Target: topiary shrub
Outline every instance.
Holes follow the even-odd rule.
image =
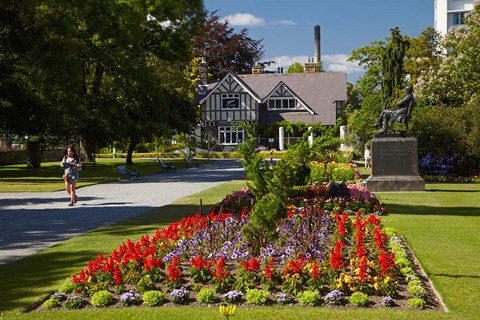
[[[321,303],[321,297],[318,291],[306,290],[307,291],[300,292],[297,296],[301,304],[306,305],[314,306],[322,304]]]
[[[103,290],[96,292],[92,295],[91,300],[91,304],[97,307],[104,307],[110,304],[113,300],[113,294],[110,292],[106,290]]]
[[[47,309],[56,308],[54,307],[59,307],[61,305],[59,301],[53,298],[51,298],[47,300],[42,304],[43,308]]]
[[[202,303],[215,303],[217,299],[216,292],[216,290],[212,288],[202,288],[197,294],[197,300]]]
[[[350,296],[349,301],[352,304],[359,307],[363,307],[367,306],[371,303],[368,295],[364,293],[358,291],[356,292],[355,292]]]
[[[246,298],[247,302],[252,304],[259,305],[266,305],[269,298],[270,293],[267,291],[259,289],[248,289],[246,292]]]
[[[152,291],[148,291],[144,292],[143,297],[144,304],[146,304],[152,306],[156,306],[164,304],[167,300],[167,299],[164,293],[160,291],[154,290],[150,290]]]
[[[418,297],[414,297],[410,299],[409,298],[408,302],[407,302],[410,307],[415,308],[422,308],[426,305],[426,301]]]

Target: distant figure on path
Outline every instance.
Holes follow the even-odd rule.
[[[67,152],[61,162],[61,167],[65,168],[63,176],[65,183],[65,188],[67,192],[70,196],[69,206],[74,206],[75,203],[77,203],[76,186],[77,182],[79,178],[79,172],[82,168],[80,161],[80,159],[75,151],[74,147],[68,147]]]
[[[366,146],[364,152],[364,167],[366,168],[370,168],[371,166],[371,152],[368,146]]]

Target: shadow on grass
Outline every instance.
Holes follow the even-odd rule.
[[[442,273],[438,274],[432,274],[432,275],[441,277],[458,278],[467,278],[476,279],[480,279],[480,276],[478,275],[459,275],[447,274]]]
[[[99,228],[91,232],[63,242],[32,255],[0,266],[0,310],[23,310],[44,299],[58,288],[58,284],[64,279],[78,272],[87,266],[88,262],[98,257],[99,252],[108,257],[113,249],[117,249],[123,243],[130,239],[135,242],[145,235],[153,236],[157,229],[165,228],[169,224],[200,211],[198,205],[178,205],[172,204],[151,210],[146,213],[128,218],[107,226]],[[40,238],[47,242],[66,240],[61,237],[70,232],[84,233],[89,230],[77,230],[73,221],[64,225],[69,228],[59,233],[57,229],[43,230]],[[29,249],[29,243],[34,243],[35,239],[31,238],[28,243],[10,243],[8,248],[16,250]],[[214,205],[206,204],[203,208],[205,213]],[[84,250],[78,248],[79,244]],[[117,212],[121,211],[119,207]]]
[[[389,203],[384,203],[390,213],[399,214],[429,215],[442,216],[480,216],[480,207],[442,207],[424,206],[416,204],[414,205],[403,204]]]
[[[25,309],[30,305],[39,301],[45,298],[55,290],[55,285],[73,274],[79,266],[85,265],[85,262],[95,258],[99,253],[93,250],[77,250],[74,252],[68,250],[44,252],[4,265],[0,265],[0,282],[2,290],[0,290],[0,311],[6,310]]]

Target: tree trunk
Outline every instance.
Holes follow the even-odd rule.
[[[94,158],[95,152],[95,145],[90,144],[84,137],[80,137],[79,155],[82,161],[87,162],[95,162],[95,156]]]
[[[133,164],[132,155],[135,148],[138,143],[139,142],[135,139],[131,139],[128,148],[126,160],[126,164]]]
[[[41,162],[44,149],[43,143],[37,140],[33,141],[31,140],[27,140],[28,165],[31,168],[39,171],[41,166]]]

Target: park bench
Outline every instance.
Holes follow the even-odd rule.
[[[197,167],[199,166],[199,162],[197,160],[189,158],[184,158],[185,164],[186,162],[187,167],[191,168],[193,167]]]
[[[121,165],[123,166],[117,166],[117,170],[120,175],[121,180],[125,179],[132,180],[133,178],[138,179],[139,175],[140,175],[139,171],[135,170],[128,170],[125,165]]]
[[[176,168],[176,166],[172,164],[165,163],[162,159],[158,159],[157,157],[157,161],[159,162],[160,167],[164,169],[164,171],[169,172],[174,172]]]

